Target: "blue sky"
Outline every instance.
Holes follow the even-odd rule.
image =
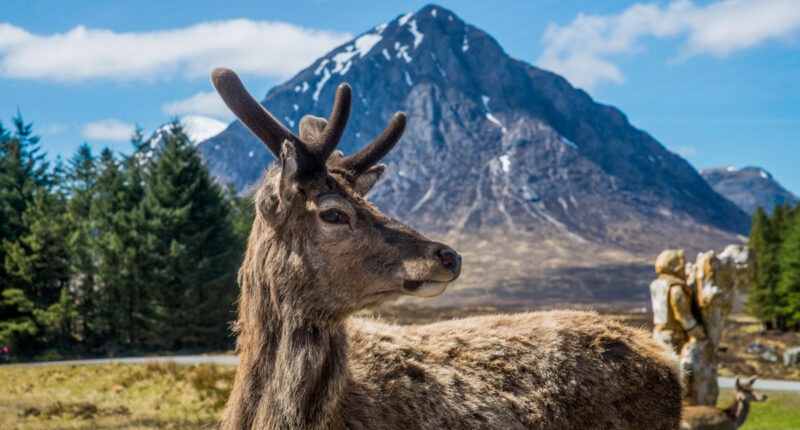
[[[129,151],[125,137],[134,123],[149,132],[174,116],[195,115],[225,121],[232,119],[212,93],[207,73],[217,65],[234,66],[254,93],[263,96],[271,86],[281,82],[338,44],[400,14],[418,10],[428,2],[319,1],[97,1],[41,1],[4,2],[0,26],[0,119],[6,125],[19,108],[26,120],[33,121],[49,156],[69,157],[81,143]],[[699,168],[758,165],[769,171],[788,189],[800,195],[800,6],[799,0],[633,1],[459,1],[438,2],[470,23],[492,34],[511,56],[565,75],[573,84],[586,90],[595,100],[618,107],[636,125]]]

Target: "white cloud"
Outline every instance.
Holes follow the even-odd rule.
[[[198,93],[188,98],[165,103],[162,107],[162,111],[167,114],[172,116],[195,115],[208,116],[228,121],[232,121],[234,117],[231,111],[224,103],[219,95],[215,91]]]
[[[87,123],[83,129],[82,134],[85,138],[108,141],[125,141],[129,140],[135,130],[135,126],[123,122],[117,119],[108,119],[100,121]]]
[[[686,158],[692,157],[698,154],[695,148],[685,146],[681,146],[677,148],[677,153],[683,157]]]
[[[616,56],[631,55],[644,50],[643,41],[647,37],[663,38],[672,37],[685,39],[677,56],[680,60],[703,54],[724,57],[736,51],[757,46],[768,40],[788,40],[800,27],[800,0],[759,0],[755,1],[725,0],[699,7],[687,0],[677,0],[663,7],[656,4],[636,4],[616,15],[588,15],[580,14],[569,24],[563,27],[550,23],[543,38],[545,46],[543,53],[537,61],[538,65],[564,75],[573,85],[588,89],[600,82],[607,81],[621,83],[625,81],[625,76],[612,58]]]
[[[185,28],[134,33],[119,33],[103,29],[94,29],[78,26],[65,33],[37,35],[7,23],[0,23],[0,76],[10,78],[67,81],[99,78],[117,80],[151,80],[168,78],[177,74],[189,77],[208,76],[215,67],[226,66],[245,74],[264,77],[288,77],[310,64],[318,57],[351,38],[350,34],[302,28],[288,23],[236,19],[232,20],[200,23]]]

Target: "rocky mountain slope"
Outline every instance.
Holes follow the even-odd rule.
[[[736,204],[749,215],[753,214],[758,206],[762,206],[770,214],[776,205],[782,205],[788,202],[795,206],[800,200],[776,181],[770,173],[758,167],[747,167],[740,169],[729,167],[703,170],[699,172],[714,190]]]
[[[295,131],[302,115],[328,116],[337,84],[348,81],[353,87],[353,111],[340,147],[347,155],[366,145],[383,130],[395,110],[406,111],[409,124],[402,140],[386,159],[387,173],[368,197],[382,210],[431,234],[450,238],[465,256],[464,280],[442,302],[512,304],[535,298],[539,304],[551,294],[556,301],[567,290],[571,301],[589,301],[647,297],[644,280],[651,275],[648,263],[660,248],[678,246],[694,250],[718,247],[747,232],[750,219],[742,210],[712,190],[688,163],[630,124],[620,110],[597,103],[559,76],[509,57],[491,36],[459,19],[453,12],[433,5],[381,25],[337,48],[282,85],[270,90],[262,104]],[[225,131],[200,145],[214,175],[243,189],[256,179],[273,158],[242,124],[234,122]]]

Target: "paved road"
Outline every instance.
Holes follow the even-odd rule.
[[[212,363],[223,365],[238,365],[238,357],[234,356],[212,355],[189,355],[187,356],[165,356],[114,358],[94,359],[63,361],[36,362],[30,363],[11,364],[13,366],[42,366],[65,365],[80,365],[103,364],[115,363],[142,364],[149,362],[166,362],[173,361],[179,364],[189,364]]]
[[[757,379],[755,386],[756,390],[769,391],[785,391],[800,392],[800,382],[794,381],[775,380],[761,379]],[[719,377],[719,386],[722,388],[733,388],[735,379],[727,377]]]
[[[187,364],[214,363],[222,365],[237,365],[238,361],[238,357],[234,356],[210,355],[191,355],[187,356],[143,357],[116,358],[43,362],[16,364],[14,366],[41,366],[64,365],[84,365],[97,364],[120,363],[141,364],[149,362],[164,362],[173,361],[179,364]],[[756,388],[760,390],[769,391],[785,391],[800,392],[800,382],[793,381],[771,380],[758,379],[756,383]],[[732,388],[734,385],[734,378],[720,377],[719,384],[721,388]]]

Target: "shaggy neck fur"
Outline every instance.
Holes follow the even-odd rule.
[[[748,401],[740,401],[735,395],[733,400],[729,407],[725,410],[730,419],[735,423],[736,428],[739,428],[746,420],[750,409],[750,405]]]
[[[324,429],[341,427],[342,398],[349,379],[347,360],[347,339],[343,322],[325,316],[324,312],[305,308],[283,293],[313,287],[313,279],[298,270],[298,254],[289,246],[261,223],[255,224],[240,275],[241,293],[237,326],[240,361],[233,390],[223,417],[223,429],[269,428],[274,429]]]

